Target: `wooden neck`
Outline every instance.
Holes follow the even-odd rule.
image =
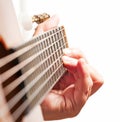
[[[51,90],[56,83],[65,72],[66,71],[64,67],[63,66],[61,58],[63,54],[62,50],[68,46],[65,33],[64,27],[63,26],[51,30],[42,34],[42,35],[37,36],[32,39],[27,43],[16,49],[16,51],[7,56],[0,59],[1,60],[0,64],[1,70],[0,75],[3,86],[4,91],[8,104],[10,110],[12,114],[15,121],[19,121],[25,113],[26,113],[30,110],[36,105],[41,103],[45,97],[47,93]],[[9,69],[7,69],[3,68],[11,63],[12,62],[16,62],[14,66],[13,67],[9,67]]]

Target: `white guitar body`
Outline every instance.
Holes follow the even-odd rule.
[[[22,122],[43,122],[43,118],[41,108],[40,106],[36,106],[26,117],[25,116]]]
[[[22,39],[21,34],[19,30],[19,26],[18,25],[17,20],[14,9],[12,3],[12,1],[10,0],[0,0],[0,41],[4,40],[4,45],[6,48],[7,49],[11,48],[15,48],[15,46],[18,46],[22,44],[24,39]],[[1,84],[1,77],[0,79],[0,122],[14,122],[11,115],[10,115],[6,101],[4,95],[3,90]],[[39,105],[35,107],[34,108],[28,115],[23,118],[23,122],[42,122],[43,120],[42,111],[41,113],[41,108]]]

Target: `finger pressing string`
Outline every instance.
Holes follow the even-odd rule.
[[[63,56],[62,58],[64,66],[65,67],[69,70],[68,71],[72,72],[73,73],[77,72],[76,71],[76,68],[78,60],[67,56]]]
[[[74,58],[78,59],[83,58],[84,58],[86,62],[88,62],[85,56],[81,50],[73,48],[65,48],[63,51],[64,55]]]

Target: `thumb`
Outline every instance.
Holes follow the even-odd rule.
[[[44,22],[38,25],[38,26],[35,31],[34,35],[38,35],[39,33],[44,32],[56,27],[57,25],[58,27],[59,20],[58,16],[55,15],[53,16]]]

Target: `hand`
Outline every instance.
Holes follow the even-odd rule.
[[[79,113],[85,104],[88,98],[93,94],[100,88],[103,83],[103,80],[101,76],[90,66],[85,57],[81,51],[77,49],[73,49],[69,48],[67,49],[65,49],[64,52],[63,61],[64,65],[67,69],[68,70],[58,82],[47,96],[41,105],[43,113],[44,118],[45,120],[49,120],[62,119],[75,116]],[[58,17],[56,16],[54,16],[50,18],[50,19],[43,23],[39,25],[37,29],[36,30],[35,35],[42,31],[46,31],[57,26],[59,21]]]

